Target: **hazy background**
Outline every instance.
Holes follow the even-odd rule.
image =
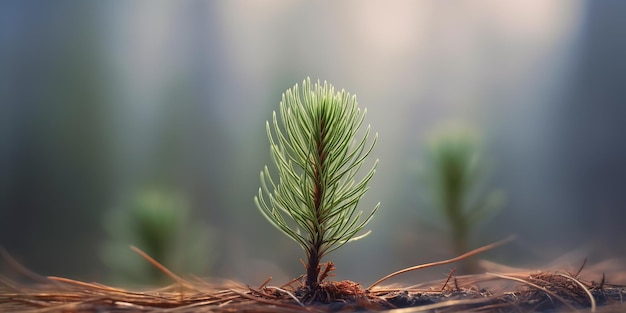
[[[101,247],[108,238],[103,223],[107,211],[124,205],[143,189],[153,186],[183,194],[191,205],[193,219],[207,223],[210,232],[208,264],[193,275],[232,278],[255,285],[271,275],[280,282],[305,272],[298,259],[305,257],[299,247],[265,222],[252,201],[260,184],[259,171],[271,161],[264,125],[278,107],[282,92],[308,77],[327,81],[358,96],[359,105],[368,109],[367,121],[380,136],[373,156],[381,161],[361,208],[368,211],[380,200],[382,208],[369,226],[372,234],[329,255],[338,268],[337,278],[369,283],[395,269],[451,256],[444,223],[433,209],[423,205],[417,174],[424,142],[437,127],[453,121],[475,126],[484,136],[493,168],[491,184],[506,191],[507,203],[499,215],[487,221],[471,235],[474,247],[517,233],[518,241],[484,256],[513,266],[538,266],[576,249],[593,262],[626,254],[626,126],[626,1],[432,1],[343,1],[0,1],[0,244],[27,267],[42,274],[106,282],[108,270],[101,258]],[[450,268],[439,268],[428,274],[411,274],[403,279],[413,281],[445,275]]]

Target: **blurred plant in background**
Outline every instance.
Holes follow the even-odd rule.
[[[473,229],[482,221],[494,215],[504,205],[504,193],[500,190],[487,188],[486,181],[489,166],[484,155],[480,139],[473,129],[460,127],[456,127],[438,132],[431,137],[427,145],[425,161],[426,165],[422,173],[433,205],[442,213],[448,225],[450,238],[454,253],[459,256],[469,250],[469,239]],[[471,259],[460,266],[462,271],[468,273],[475,272],[477,268]]]
[[[170,191],[156,190],[146,190],[136,194],[131,203],[111,209],[104,218],[104,227],[110,239],[103,244],[101,251],[101,258],[111,271],[110,276],[111,282],[122,284],[145,285],[161,284],[169,282],[169,278],[147,261],[130,249],[130,245],[134,245],[174,272],[182,274],[188,273],[205,274],[213,259],[210,249],[210,228],[203,223],[190,217],[190,208],[184,198],[177,194]]]

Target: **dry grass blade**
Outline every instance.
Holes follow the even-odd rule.
[[[74,285],[81,287],[111,292],[119,292],[126,293],[127,291],[99,284],[96,284],[79,281],[61,277],[49,276],[48,275],[48,279],[55,281],[69,284]]]
[[[300,302],[300,306],[293,305],[288,303],[261,298],[252,296],[246,293],[241,292],[234,290],[233,289],[234,292],[247,299],[258,302],[259,303],[268,304],[273,306],[289,308],[298,311],[304,310],[308,312],[316,312],[313,308],[301,306],[303,305]]]
[[[138,248],[134,246],[130,246],[130,248],[144,258],[154,266],[156,267],[175,281],[177,282],[182,286],[188,287],[189,288],[193,288],[191,284],[177,275],[172,272],[164,266],[155,260],[147,254]]]
[[[286,294],[299,304],[299,305],[304,307],[304,306],[296,296],[292,293],[288,291],[278,287],[273,286],[269,286],[266,288],[271,289],[273,289],[284,293]]]
[[[444,291],[445,289],[445,288],[453,275],[456,271],[456,267],[452,269],[448,275],[443,285],[440,290],[440,291]],[[458,286],[456,279],[455,280],[455,285],[457,290],[459,289]]]
[[[580,286],[582,290],[586,293],[590,300],[591,308],[590,307],[591,312],[596,312],[596,303],[595,299],[591,293],[585,285],[577,279],[569,275],[568,275],[560,273],[558,275],[569,279],[573,281],[579,286]],[[576,274],[579,275],[580,271]]]
[[[380,279],[365,289],[370,290],[384,281],[391,278],[408,272],[422,269],[457,262],[483,252],[487,251],[514,240],[515,236],[510,236],[510,237],[494,243],[472,250],[464,254],[454,258],[435,262],[423,264],[403,269],[392,273]]]
[[[272,279],[271,275],[270,277],[269,277],[257,288],[260,289],[261,289],[265,287]]]
[[[443,309],[469,305],[475,305],[485,303],[490,299],[478,298],[475,299],[468,299],[450,300],[432,304],[428,305],[424,305],[416,307],[412,307],[396,309],[385,311],[388,313],[408,313],[431,312],[439,312]],[[462,312],[460,309],[458,312]]]
[[[15,272],[20,274],[34,281],[41,282],[46,282],[46,278],[40,275],[33,272],[25,267],[16,260],[2,247],[0,247],[0,256],[8,263],[9,267],[14,268]]]
[[[576,308],[563,298],[555,293],[543,287],[536,284],[523,279],[511,276],[504,275],[493,273],[487,273],[487,275],[492,275],[500,278],[514,281],[519,282],[523,284],[525,284],[537,289],[553,297],[561,302],[566,305],[569,309],[574,310],[576,310]]]
[[[573,276],[574,277],[578,277],[580,273],[581,273],[587,262],[587,258],[585,258],[582,263],[578,270]]]

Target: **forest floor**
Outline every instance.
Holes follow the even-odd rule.
[[[415,266],[389,274],[366,288],[353,281],[322,281],[316,292],[312,294],[304,286],[302,277],[278,286],[272,286],[270,277],[262,285],[254,287],[231,281],[215,281],[193,277],[185,279],[175,274],[136,248],[136,251],[171,278],[176,283],[164,288],[149,290],[132,290],[58,277],[43,277],[28,270],[5,254],[4,258],[12,269],[11,278],[0,276],[0,312],[35,313],[60,312],[166,312],[170,313],[227,312],[320,312],[379,312],[402,313],[425,312],[484,312],[488,313],[523,312],[626,312],[626,284],[615,284],[626,280],[621,261],[606,262],[586,267],[586,260],[574,271],[558,270],[537,270],[515,269],[483,261],[482,267],[490,270],[479,274],[456,276],[454,267],[446,278],[407,286],[381,284],[389,278],[412,271],[428,267],[453,263],[494,247],[489,245],[452,259]],[[324,263],[324,276],[334,269],[332,262]]]
[[[422,312],[626,312],[626,286],[610,285],[606,283],[586,282],[567,272],[536,272],[532,274],[520,273],[467,275],[409,287],[376,287],[365,291],[359,284],[349,281],[325,282],[322,289],[326,299],[304,304],[298,297],[299,288],[292,285],[251,287],[234,282],[212,284],[200,279],[185,280],[165,288],[153,290],[134,291],[56,277],[48,277],[29,284],[18,284],[5,278],[0,279],[0,312],[162,312],[181,313],[214,312],[390,312],[399,313]]]
[[[280,286],[271,286],[269,278],[262,286],[253,287],[234,282],[215,283],[199,278],[183,279],[170,273],[177,282],[165,288],[136,291],[58,277],[43,277],[23,271],[19,282],[0,275],[0,312],[42,313],[47,312],[157,312],[184,313],[211,312],[378,312],[408,313],[415,312],[626,312],[626,285],[609,284],[610,279],[601,274],[598,281],[588,281],[579,277],[580,271],[573,273],[562,271],[523,271],[454,276],[453,271],[444,279],[407,287],[399,286],[375,286],[364,289],[360,284],[350,281],[324,281],[315,300],[304,300],[302,281],[297,279]]]

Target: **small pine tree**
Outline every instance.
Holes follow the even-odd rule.
[[[482,190],[488,168],[481,147],[479,139],[470,129],[453,129],[439,134],[431,139],[427,148],[425,176],[430,187],[439,210],[443,213],[449,227],[451,240],[455,254],[461,255],[469,250],[469,239],[473,228],[487,217],[494,214],[503,204],[503,193],[499,190]],[[474,272],[476,266],[470,261],[464,264],[464,272]]]
[[[277,170],[277,178],[273,178],[267,165],[261,173],[261,186],[254,202],[270,223],[299,244],[305,252],[307,260],[306,286],[310,292],[316,292],[324,275],[320,275],[321,260],[325,255],[349,242],[362,238],[370,233],[359,234],[378,209],[379,203],[362,219],[363,211],[356,211],[359,201],[368,189],[367,185],[375,173],[378,159],[362,179],[358,180],[356,176],[376,143],[377,133],[368,145],[371,127],[367,127],[362,138],[357,140],[358,131],[362,125],[366,112],[361,113],[355,97],[344,91],[335,93],[333,86],[327,83],[311,85],[310,79],[305,79],[300,90],[297,84],[283,94],[280,106],[280,124],[275,111],[271,125],[268,120],[266,127],[270,145],[272,158]]]

